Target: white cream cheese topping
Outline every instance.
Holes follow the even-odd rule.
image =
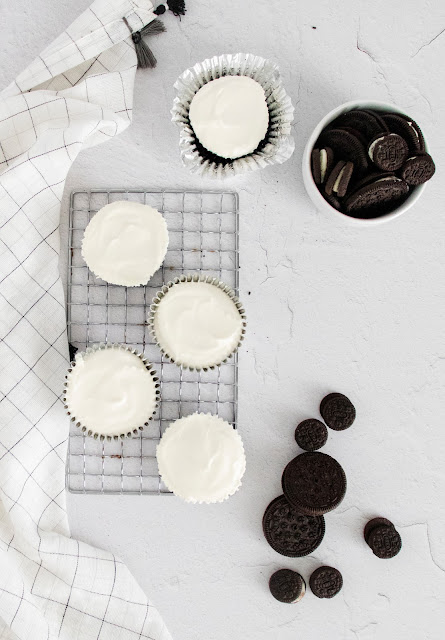
[[[75,365],[68,375],[66,394],[66,403],[71,414],[83,426],[95,433],[112,436],[127,433],[144,425],[152,415],[156,407],[156,395],[155,382],[139,356],[127,350],[119,348],[107,348],[89,353],[76,355]]]
[[[172,286],[160,301],[154,316],[154,331],[158,342],[167,355],[177,363],[190,367],[203,368],[219,364],[232,353],[239,343],[242,334],[243,320],[235,304],[230,296],[212,283],[193,282],[181,282]]]
[[[215,416],[196,413],[173,422],[165,432],[157,448],[157,458],[160,476],[168,489],[187,502],[197,503],[202,502],[208,503],[221,502],[236,492],[240,486],[246,465],[244,450],[241,438],[229,423]]]
[[[207,150],[221,157],[231,159],[239,158],[255,151],[261,141],[265,138],[269,122],[269,113],[263,88],[258,82],[246,76],[226,76],[209,82],[198,91],[192,100],[189,112],[190,123],[198,139]]]
[[[168,244],[168,234],[166,222],[163,217],[155,208],[135,202],[119,201],[105,206],[93,217],[86,228],[82,244],[82,255],[91,271],[98,277],[110,283],[125,286],[135,286],[146,284],[161,265],[166,255]]]

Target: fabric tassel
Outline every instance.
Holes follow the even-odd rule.
[[[138,64],[137,63],[138,68],[153,68],[156,66],[157,62],[156,58],[151,50],[145,42],[143,38],[149,36],[159,34],[166,31],[164,24],[159,20],[155,19],[139,31],[132,33],[132,39],[135,45]]]
[[[186,15],[185,14],[186,10],[185,5],[185,1],[183,0],[168,0],[168,7],[171,12],[176,16]]]

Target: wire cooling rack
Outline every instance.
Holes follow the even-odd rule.
[[[238,292],[239,249],[238,244],[238,198],[236,193],[164,190],[112,190],[75,191],[71,194],[69,218],[69,244],[67,298],[67,322],[69,343],[80,350],[99,342],[129,344],[145,354],[154,365],[161,380],[161,403],[155,417],[139,436],[118,441],[99,441],[85,435],[71,423],[66,472],[67,489],[73,493],[134,494],[170,495],[159,476],[155,453],[160,437],[171,421],[198,411],[216,414],[236,426],[237,412],[237,356],[213,371],[201,372],[185,370],[165,360],[150,335],[146,320],[151,300],[164,283],[184,273],[216,276]],[[87,223],[102,206],[118,200],[129,200],[153,206],[163,213],[169,229],[169,248],[164,264],[145,287],[129,288],[107,284],[90,272],[81,255],[81,243]]]

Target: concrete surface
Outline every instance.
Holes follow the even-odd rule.
[[[162,612],[175,640],[292,640],[303,636],[323,640],[440,640],[443,636],[445,601],[445,439],[443,422],[444,342],[444,217],[443,59],[445,52],[445,6],[440,0],[344,1],[313,0],[190,2],[187,16],[181,21],[167,17],[168,32],[152,43],[159,62],[157,70],[138,73],[133,126],[117,139],[81,154],[70,173],[65,194],[78,187],[120,186],[211,188],[215,183],[194,177],[181,167],[177,146],[178,132],[169,120],[173,82],[182,70],[200,60],[223,52],[248,51],[276,60],[295,105],[296,152],[287,164],[225,183],[241,195],[241,295],[248,311],[249,333],[240,358],[240,431],[246,446],[248,466],[242,491],[220,506],[186,506],[174,498],[69,496],[69,512],[73,536],[108,548],[123,558]],[[314,125],[327,111],[347,100],[367,97],[396,103],[420,122],[439,168],[418,205],[401,218],[377,228],[358,229],[315,210],[305,194],[299,167],[304,143]],[[330,433],[325,451],[337,457],[348,473],[348,494],[338,511],[328,515],[326,540],[312,556],[297,561],[279,556],[265,542],[260,525],[267,502],[280,493],[280,471],[297,450],[292,433],[299,420],[316,415],[319,400],[330,390],[344,391],[355,402],[358,418],[349,432]],[[83,9],[90,0],[16,0],[12,3],[0,0],[0,86],[4,86]],[[279,567],[296,568],[306,579],[321,562],[340,568],[345,583],[341,595],[330,601],[317,600],[310,592],[297,606],[280,605],[268,594],[268,576]],[[380,513],[396,522],[403,539],[403,551],[392,561],[377,560],[365,545],[361,531],[367,519]]]

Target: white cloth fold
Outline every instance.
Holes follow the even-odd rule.
[[[170,636],[158,614],[122,562],[110,554],[70,538],[65,506],[65,464],[69,424],[60,399],[68,358],[64,297],[58,269],[60,203],[68,170],[81,149],[105,141],[124,130],[131,121],[136,55],[124,17],[135,31],[155,18],[150,0],[97,0],[0,95],[0,603],[0,639],[41,640],[60,638],[68,640],[168,640]]]

